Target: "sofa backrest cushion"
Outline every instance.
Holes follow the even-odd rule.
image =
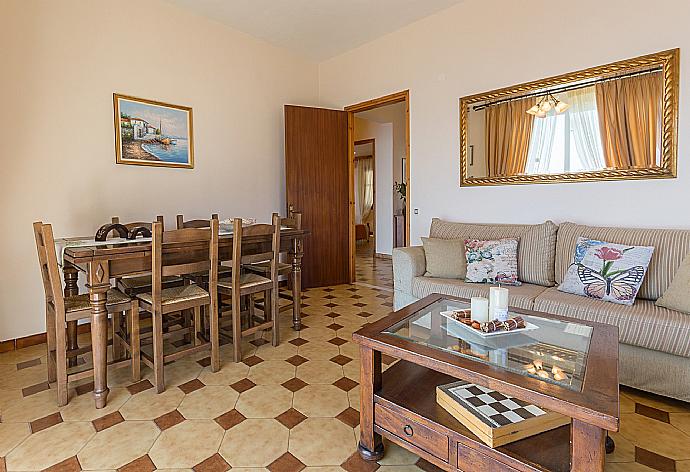
[[[690,230],[617,228],[588,226],[566,222],[559,225],[556,250],[556,280],[558,284],[562,283],[569,266],[573,261],[575,248],[578,237],[593,239],[619,244],[641,246],[654,246],[654,252],[645,278],[638,294],[639,299],[656,300],[664,293],[671,283],[676,272],[684,259],[690,252]]]
[[[518,273],[520,281],[549,287],[555,284],[554,266],[557,225],[550,221],[541,224],[531,225],[479,224],[444,221],[438,218],[434,218],[431,223],[430,238],[453,239],[467,239],[490,240],[512,238],[519,239],[518,250]]]

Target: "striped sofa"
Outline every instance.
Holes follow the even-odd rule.
[[[433,219],[429,237],[447,239],[480,239],[519,238],[518,269],[522,286],[510,287],[510,302],[512,306],[584,320],[616,325],[619,329],[619,375],[622,384],[690,402],[690,315],[656,306],[654,302],[665,292],[684,258],[690,254],[690,230],[633,229],[585,226],[567,222],[557,225],[550,221],[535,225],[500,225],[457,223]],[[614,243],[653,246],[655,250],[646,276],[635,303],[631,306],[620,305],[561,292],[556,288],[562,281],[572,260],[576,241],[580,236]],[[463,282],[464,280],[427,277],[424,249],[420,246],[394,249],[393,262],[396,309],[432,293],[441,293],[467,298],[475,296],[488,296],[489,285]]]

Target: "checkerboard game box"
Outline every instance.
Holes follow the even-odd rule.
[[[449,384],[437,386],[437,403],[447,411],[481,440],[490,447],[494,448],[562,426],[570,423],[570,418],[543,409],[515,398],[481,386],[463,381],[459,381]]]

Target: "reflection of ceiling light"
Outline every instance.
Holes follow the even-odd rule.
[[[549,92],[543,97],[532,107],[526,112],[539,118],[544,118],[553,109],[555,109],[556,113],[560,114],[566,111],[571,105],[559,100],[553,95]]]

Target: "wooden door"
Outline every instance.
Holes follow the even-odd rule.
[[[302,226],[311,233],[304,239],[304,256],[302,262],[302,286],[306,288],[350,283],[349,232],[348,117],[345,111],[285,105],[285,162],[287,206],[302,213]]]

